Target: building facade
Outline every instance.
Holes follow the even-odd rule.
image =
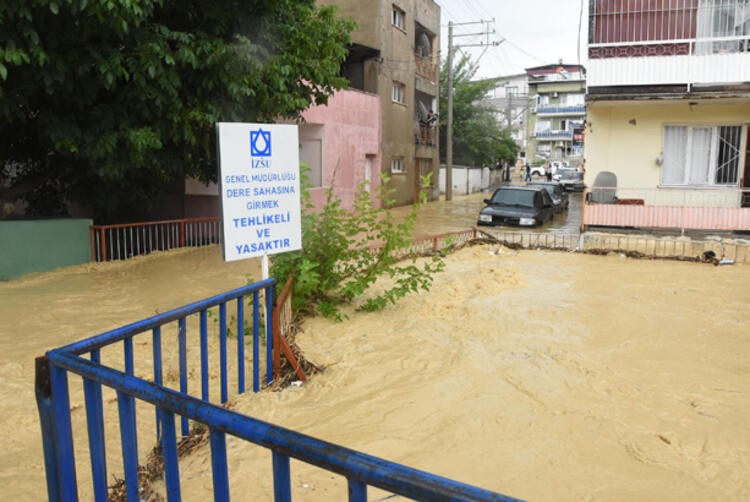
[[[405,205],[417,201],[423,175],[431,174],[430,185],[426,187],[429,198],[438,198],[439,156],[437,122],[429,123],[430,111],[438,111],[440,7],[432,0],[361,1],[355,0],[319,0],[320,4],[338,6],[338,14],[354,19],[358,26],[353,35],[348,58],[342,69],[352,88],[379,95],[382,117],[382,153],[379,170],[390,177],[389,184],[395,205]]]
[[[526,126],[528,119],[528,77],[526,73],[498,77],[493,79],[494,85],[485,98],[484,104],[494,109],[496,117],[499,123],[509,130],[519,149],[519,160],[525,163],[527,147],[527,131]]]
[[[715,230],[750,230],[750,154],[748,150],[750,115],[750,0],[631,0],[624,5],[614,0],[590,0],[586,151],[586,184],[591,188],[601,172],[611,173],[611,183],[616,183],[615,204],[586,204],[583,225],[602,225]]]
[[[583,133],[586,113],[585,98],[585,88],[586,82],[583,66],[577,65],[565,64],[561,63],[542,66],[527,69],[528,85],[528,107],[529,111],[526,131],[528,140],[527,149],[527,159],[533,164],[553,160],[566,160],[574,164],[583,162]]]

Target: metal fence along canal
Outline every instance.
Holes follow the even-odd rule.
[[[255,392],[272,380],[272,343],[266,343],[265,359],[259,354],[263,339],[272,341],[271,322],[263,323],[272,318],[274,279],[268,279],[166,312],[48,352],[37,360],[36,393],[41,425],[49,500],[77,500],[81,478],[76,471],[74,437],[80,441],[83,434],[73,429],[69,379],[82,379],[93,497],[97,501],[107,501],[108,457],[121,459],[127,500],[140,501],[143,487],[139,484],[139,446],[154,437],[160,448],[167,501],[182,500],[177,440],[190,434],[190,420],[209,429],[214,500],[229,500],[229,466],[227,460],[227,434],[270,450],[275,501],[289,501],[292,497],[290,459],[297,459],[341,475],[347,480],[349,501],[366,501],[368,485],[418,500],[486,501],[516,500],[493,492],[430,474],[333,444],[235,412],[223,406],[229,399],[230,386],[240,394],[245,392],[245,336],[252,338],[252,385]],[[116,394],[121,452],[111,455],[116,442],[105,440],[105,407],[104,392]],[[211,392],[209,361],[217,360],[210,347],[217,345],[209,337],[209,318],[218,323],[219,396]],[[156,420],[137,420],[136,408],[147,403],[156,407]],[[177,344],[177,372],[169,364],[169,344]],[[234,347],[236,351],[234,364],[230,364],[230,351]],[[265,306],[261,306],[260,295],[265,295]],[[142,375],[152,373],[148,380]]]

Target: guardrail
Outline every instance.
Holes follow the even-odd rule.
[[[69,377],[82,377],[94,501],[107,501],[107,457],[119,457],[107,449],[114,446],[105,440],[103,389],[115,390],[119,420],[120,450],[126,495],[129,501],[140,501],[139,468],[139,443],[143,443],[144,424],[137,424],[136,403],[148,403],[156,407],[155,437],[162,453],[166,496],[168,501],[181,500],[176,421],[179,417],[181,436],[189,435],[189,420],[208,426],[215,501],[230,500],[226,440],[228,434],[271,450],[275,501],[291,501],[290,459],[295,458],[346,477],[350,501],[367,501],[367,487],[372,486],[400,495],[420,500],[482,501],[517,500],[494,492],[437,476],[336,445],[235,412],[222,406],[229,398],[228,340],[232,326],[236,326],[237,374],[237,392],[244,392],[245,301],[252,297],[253,391],[259,391],[261,362],[259,355],[261,315],[259,296],[264,291],[266,296],[265,319],[271,319],[274,279],[267,279],[50,351],[36,360],[36,394],[41,424],[49,500],[78,500],[78,490],[74,439],[71,407]],[[220,401],[210,401],[208,321],[212,307],[218,307]],[[171,377],[180,390],[167,387],[168,375],[174,371],[163,364],[163,342],[172,340],[167,331],[175,322],[179,372]],[[190,354],[199,357],[198,371],[190,371],[188,365],[188,333],[197,320],[199,349]],[[268,343],[266,354],[266,384],[271,381],[273,343]],[[191,395],[191,374],[200,381],[200,397]],[[229,322],[228,302],[235,302],[236,324]],[[153,382],[136,376],[137,362],[139,375],[153,370]],[[135,351],[151,352],[153,362],[149,365],[142,353],[135,357]],[[266,323],[266,340],[272,340],[270,323]],[[146,341],[133,342],[137,335],[145,335]],[[105,359],[121,362],[108,365],[102,364]],[[151,347],[146,347],[150,334]]]
[[[184,219],[109,225],[94,225],[90,226],[91,252],[92,260],[98,262],[125,259],[159,250],[160,251],[183,247],[200,246],[219,243],[221,239],[221,225],[218,217]]]

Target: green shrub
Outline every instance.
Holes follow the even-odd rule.
[[[307,189],[303,189],[302,251],[273,255],[270,272],[278,281],[279,287],[283,286],[289,276],[294,277],[293,310],[305,313],[317,312],[325,316],[341,320],[340,307],[361,295],[381,277],[388,277],[392,281],[385,291],[366,300],[358,309],[368,311],[379,310],[412,292],[429,289],[433,281],[433,275],[444,268],[444,263],[438,255],[418,266],[414,253],[406,251],[412,240],[411,233],[415,223],[418,209],[425,200],[424,191],[420,195],[419,203],[413,205],[407,218],[397,220],[388,208],[393,205],[392,190],[388,190],[388,177],[383,177],[377,196],[383,209],[376,208],[366,184],[358,185],[353,208],[349,210],[342,208],[340,201],[335,199],[332,188],[327,190],[325,204],[320,212],[315,212]],[[430,186],[428,176],[421,186]]]

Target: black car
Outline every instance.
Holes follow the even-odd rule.
[[[569,203],[568,195],[560,184],[554,181],[549,182],[545,181],[534,181],[527,183],[527,186],[538,187],[544,188],[550,195],[554,205],[555,212],[558,213],[568,209]]]
[[[542,187],[526,186],[528,187],[502,187],[497,189],[489,199],[484,199],[486,206],[480,212],[477,225],[508,225],[531,226],[539,225],[553,218],[554,204],[548,192]]]

